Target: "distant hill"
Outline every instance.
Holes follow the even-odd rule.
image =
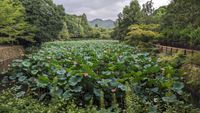
[[[98,19],[94,19],[96,20],[89,21],[89,24],[93,27],[95,27],[97,24],[98,27],[105,28],[114,28],[115,25],[113,24],[116,23],[112,20],[106,20]]]

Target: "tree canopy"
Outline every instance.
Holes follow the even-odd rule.
[[[25,10],[21,3],[17,0],[1,0],[0,3],[0,9],[1,7],[0,14],[0,43],[9,43],[10,41],[14,43],[14,42],[17,43],[19,39],[21,39],[33,42],[33,36],[28,33],[29,32],[27,31],[32,29],[29,23],[26,22],[24,18],[25,16]]]

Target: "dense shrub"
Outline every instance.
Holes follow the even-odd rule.
[[[158,38],[160,34],[157,32],[155,31],[158,29],[159,25],[155,24],[151,24],[147,25],[142,24],[140,25],[132,25],[129,27],[129,31],[126,38],[125,38],[128,42],[132,43],[137,44],[141,42],[147,43],[152,42],[155,40],[156,40],[157,36]]]
[[[192,48],[196,49],[200,49],[200,27],[199,27],[196,29],[191,31],[190,36],[190,44],[192,47]]]
[[[111,38],[111,34],[112,30],[110,29],[97,28],[93,28],[89,33],[88,38],[91,38],[96,39],[94,38],[99,39],[110,39]]]
[[[50,102],[52,103],[47,104],[40,102],[30,97],[19,98],[15,98],[10,91],[3,91],[0,95],[0,112],[3,113],[22,113],[26,112],[31,113],[119,113],[120,111],[120,109],[115,107],[106,109],[104,108],[100,108],[90,105],[89,105],[84,108],[78,106],[73,102],[63,101],[59,99],[55,99]]]

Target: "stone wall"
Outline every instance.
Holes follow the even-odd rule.
[[[17,58],[21,58],[24,54],[24,50],[22,46],[0,46],[0,74],[3,72],[8,70],[9,66],[9,65],[12,61],[13,60]]]

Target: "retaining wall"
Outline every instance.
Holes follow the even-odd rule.
[[[0,46],[0,73],[1,73],[8,70],[9,66],[9,65],[12,61],[13,60],[17,58],[21,58],[24,54],[24,48],[21,46]]]

